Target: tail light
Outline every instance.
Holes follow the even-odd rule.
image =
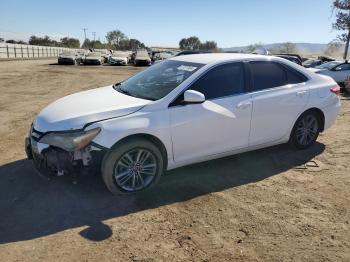
[[[330,89],[331,92],[339,96],[340,94],[340,89],[339,85],[337,85],[333,87]]]

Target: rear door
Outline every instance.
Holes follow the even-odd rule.
[[[198,104],[182,104],[183,94],[169,106],[169,112],[170,116],[174,158],[176,162],[184,161],[221,153],[232,150],[248,146],[249,133],[251,116],[251,102],[250,95],[245,92],[245,72],[243,63],[236,62],[216,66],[215,68],[211,69],[188,88],[189,89],[198,91],[204,94],[206,98],[205,102]]]
[[[251,132],[250,131],[249,145],[252,146],[263,144],[279,140],[286,135],[298,117],[303,111],[307,103],[309,94],[308,88],[305,84],[307,78],[299,72],[292,68],[286,65],[271,61],[251,61],[249,64],[252,80],[252,86],[251,91],[253,107],[252,113]]]

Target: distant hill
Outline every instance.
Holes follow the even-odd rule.
[[[294,43],[299,53],[304,55],[319,54],[323,54],[327,47],[327,44],[313,43]],[[238,47],[222,48],[223,51],[243,51],[248,47],[246,46],[240,46]],[[267,49],[277,49],[283,44],[281,43],[274,43],[272,44],[266,44],[262,46]],[[341,47],[339,51],[341,51],[343,47]]]

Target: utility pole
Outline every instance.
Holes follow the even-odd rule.
[[[344,55],[343,59],[346,60],[347,60],[348,51],[350,38],[350,29],[349,27],[348,32],[347,39],[345,47]]]
[[[92,32],[93,36],[93,49],[95,45],[95,42],[96,32]]]
[[[348,21],[348,33],[347,37],[346,42],[344,53],[344,57],[343,57],[346,62],[347,60],[348,50],[349,46],[350,36],[350,11],[349,9],[348,19],[347,17]]]
[[[81,29],[84,31],[84,43],[86,43],[86,31],[89,29],[86,28]]]

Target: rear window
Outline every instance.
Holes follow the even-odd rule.
[[[283,64],[283,65],[275,62],[265,61],[253,61],[249,63],[252,75],[253,81],[253,86],[252,91],[257,91],[277,87],[289,84],[296,84],[305,82],[308,80],[306,76],[294,69],[287,65]]]
[[[309,79],[306,76],[294,69],[286,65],[283,65],[284,68],[286,72],[287,76],[287,84],[296,84],[305,82]]]
[[[284,70],[281,66],[276,63],[268,61],[253,61],[249,63],[252,75],[253,81],[253,86],[252,91],[257,91],[276,87],[285,85],[287,83],[286,74]]]

